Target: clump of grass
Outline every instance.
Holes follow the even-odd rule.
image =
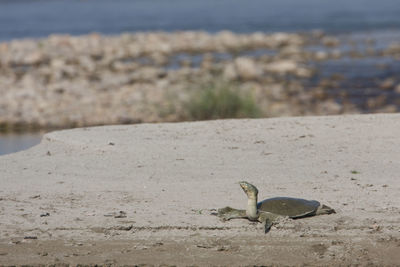
[[[235,83],[222,81],[213,81],[201,85],[197,88],[195,94],[194,92],[186,104],[186,108],[189,119],[196,120],[222,119],[227,118],[252,118],[259,117],[261,113],[253,98],[249,93],[245,94],[240,92],[240,88]]]

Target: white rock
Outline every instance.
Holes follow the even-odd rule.
[[[265,66],[265,70],[272,72],[284,74],[284,73],[293,72],[298,68],[298,64],[294,61],[290,60],[279,60],[281,61],[276,61],[268,64]]]
[[[244,80],[249,80],[257,78],[262,74],[262,72],[253,59],[244,57],[240,57],[236,59],[235,60],[235,66],[239,77]]]
[[[223,77],[228,80],[233,80],[237,79],[238,75],[234,64],[232,63],[228,63],[224,68],[223,73]]]

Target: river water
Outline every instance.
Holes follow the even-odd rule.
[[[0,134],[0,155],[2,155],[12,153],[26,149],[35,145],[39,143],[41,139],[41,134],[37,133],[24,133],[22,134]]]
[[[34,38],[45,37],[51,34],[60,33],[77,35],[95,32],[106,34],[119,34],[123,32],[152,31],[202,30],[210,32],[216,32],[222,30],[230,30],[236,32],[250,32],[261,31],[268,32],[285,31],[289,32],[308,31],[318,29],[325,31],[331,34],[346,35],[374,35],[378,41],[383,39],[378,36],[389,36],[389,40],[384,42],[385,46],[389,41],[400,40],[400,0],[337,0],[333,1],[319,0],[168,0],[0,0],[0,42],[20,38]],[[0,135],[0,155],[14,152],[25,149],[40,142],[41,134],[22,134]],[[365,75],[365,67],[373,64],[363,64],[364,70],[361,74]],[[367,80],[361,76],[360,81]],[[396,73],[398,67],[395,63]]]
[[[318,0],[218,0],[82,0],[0,0],[0,40],[8,40],[16,38],[35,37],[43,37],[53,33],[66,33],[74,35],[95,32],[110,34],[118,34],[122,32],[147,31],[161,30],[165,31],[188,30],[202,30],[213,32],[227,29],[237,32],[246,32],[263,31],[267,32],[284,31],[307,31],[315,29],[321,29],[330,33],[336,33],[377,30],[400,29],[400,4],[398,0],[338,0],[332,1]]]

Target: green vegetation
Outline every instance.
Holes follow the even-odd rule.
[[[0,132],[1,134],[10,133],[18,133],[33,132],[37,132],[41,129],[39,125],[34,123],[22,123],[24,122],[9,123],[5,121],[0,121]]]
[[[205,83],[196,88],[196,92],[192,94],[188,102],[186,103],[185,108],[187,112],[188,119],[195,120],[224,119],[222,118],[252,118],[259,117],[261,113],[254,100],[254,99],[250,93],[245,94],[241,92],[239,87],[235,83],[218,80]]]
[[[361,172],[355,171],[357,170],[352,170],[351,173],[354,174],[359,174]]]

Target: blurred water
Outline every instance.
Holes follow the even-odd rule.
[[[0,40],[28,37],[42,37],[53,33],[86,34],[94,31],[107,34],[116,34],[124,32],[159,30],[171,31],[182,30],[202,30],[213,32],[227,29],[238,32],[271,31],[299,31],[321,29],[331,33],[338,33],[360,31],[400,29],[400,2],[396,0],[338,0],[332,1],[320,0],[179,0],[10,0],[0,0]]]
[[[0,155],[2,155],[12,153],[26,149],[35,145],[39,143],[42,135],[37,133],[31,133],[17,134],[13,133],[15,134],[0,134]]]

